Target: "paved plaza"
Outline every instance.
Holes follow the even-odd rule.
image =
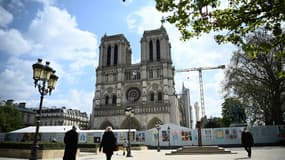
[[[169,153],[172,151],[170,150],[160,150],[162,151],[158,152],[155,150],[150,150],[132,151],[132,153],[133,157],[128,157],[123,156],[121,151],[115,152],[115,153],[112,158],[112,160],[239,160],[248,159],[246,153],[243,148],[226,148],[232,151],[232,154],[223,154],[201,155],[165,155],[165,153]],[[252,155],[251,159],[254,160],[285,160],[285,147],[253,147],[252,151]],[[102,152],[97,155],[93,153],[87,152],[81,152],[79,160],[105,160],[105,156]],[[25,159],[6,158],[2,157],[0,160],[23,160]]]

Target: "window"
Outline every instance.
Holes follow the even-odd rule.
[[[140,80],[141,76],[140,77],[140,72],[137,72],[137,79]]]
[[[149,43],[149,57],[150,61],[153,61],[153,47],[152,40],[150,40]]]
[[[161,72],[161,70],[160,69],[156,69],[157,77],[155,78],[161,78],[162,77]]]
[[[154,101],[154,94],[153,91],[150,95],[150,101]]]
[[[125,72],[125,79],[128,80],[140,80],[141,77],[140,72],[141,71],[129,71]]]
[[[112,47],[108,46],[107,53],[107,66],[110,66],[111,62],[111,48]]]
[[[118,47],[119,46],[115,45],[114,52],[114,65],[117,65],[118,55]]]
[[[117,81],[117,74],[115,72],[113,75],[113,81]]]
[[[156,42],[156,50],[157,54],[156,52],[157,56],[157,61],[160,61],[160,41],[158,39]]]
[[[131,78],[131,73],[129,72],[125,72],[125,78],[126,80],[130,80]]]
[[[158,94],[158,101],[162,101],[162,93],[160,91]]]
[[[153,77],[153,70],[149,70],[149,78],[152,79]]]
[[[116,95],[113,95],[112,100],[112,104],[116,104],[116,99],[117,99]]]
[[[106,97],[105,95],[105,104],[108,104],[109,98],[108,94]]]

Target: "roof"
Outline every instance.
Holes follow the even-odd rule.
[[[160,28],[152,30],[148,30],[144,31],[143,36],[150,36],[163,34],[167,35],[167,33],[164,27],[162,25]]]
[[[64,133],[69,130],[72,129],[72,126],[40,126],[39,129],[39,133]],[[24,128],[9,132],[10,133],[34,133],[36,131],[36,127],[35,126],[32,126]]]
[[[40,126],[39,131],[39,133],[64,133],[69,130],[72,129],[72,126]],[[34,133],[36,129],[35,126],[32,126],[24,128],[9,132],[10,133]],[[106,130],[81,130],[77,129],[78,132],[88,133],[91,132],[103,132]],[[128,132],[128,129],[114,129],[111,131],[116,132]],[[132,129],[129,131],[136,132],[136,129]]]
[[[87,133],[100,132],[105,132],[105,130],[100,130],[102,129],[98,130],[80,130],[79,132],[83,133]],[[126,129],[112,129],[112,132],[127,132],[130,130]],[[136,129],[130,129],[131,132],[136,132]]]

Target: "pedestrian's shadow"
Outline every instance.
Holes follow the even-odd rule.
[[[239,158],[235,158],[234,160],[238,160],[249,159],[248,157],[243,157]]]

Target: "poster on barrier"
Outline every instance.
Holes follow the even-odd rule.
[[[224,139],[224,130],[222,129],[216,129],[214,132],[215,138],[218,139]]]
[[[162,141],[169,141],[169,135],[167,131],[165,130],[163,130],[162,133]]]

